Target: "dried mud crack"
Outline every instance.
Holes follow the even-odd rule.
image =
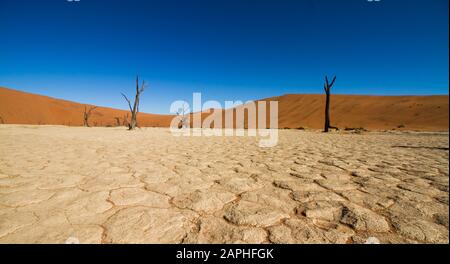
[[[448,243],[449,203],[448,133],[375,133],[365,132],[357,135],[338,133],[327,134],[293,130],[280,130],[278,146],[261,150],[255,137],[172,137],[167,129],[147,127],[133,133],[120,128],[74,128],[54,126],[35,126],[1,125],[0,130],[0,243],[64,243],[70,238],[75,238],[81,243],[363,243],[370,237],[375,237],[383,243]]]

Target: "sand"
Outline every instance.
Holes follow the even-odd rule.
[[[34,94],[24,92],[0,87],[0,124],[24,124],[47,125],[83,126],[83,115],[85,106],[89,109],[90,105]],[[89,121],[90,126],[116,126],[118,123],[122,125],[125,120],[129,120],[131,115],[129,111],[122,110],[105,107],[99,107],[93,111]],[[138,119],[140,126],[155,127],[169,127],[170,123],[174,116],[170,115],[161,115],[155,114],[139,113]],[[127,104],[124,100],[124,108]],[[122,96],[118,93],[118,97]]]
[[[437,96],[374,96],[336,95],[332,94],[331,99],[331,124],[342,129],[349,128],[362,128],[370,130],[389,130],[448,131],[449,125],[449,95]],[[84,104],[62,100],[0,87],[0,124],[21,124],[81,126],[83,121]],[[266,99],[279,101],[279,128],[298,128],[323,129],[325,97],[323,94],[290,94]],[[120,124],[124,121],[128,112],[121,110],[104,107],[99,107],[93,111],[90,121],[91,126],[117,126],[117,117]],[[138,120],[141,127],[168,127],[174,115],[162,115],[139,113]],[[188,101],[193,98],[179,98]],[[143,100],[141,106],[147,104]],[[203,117],[209,116],[204,113]],[[224,102],[219,102],[223,106]]]
[[[0,243],[364,243],[368,240],[384,243],[448,243],[449,203],[448,133],[332,133],[326,134],[312,131],[280,130],[278,146],[271,148],[260,148],[255,137],[173,137],[167,128],[146,128],[127,132],[124,127],[110,128],[94,128],[50,126],[0,125]]]
[[[430,131],[448,131],[449,125],[449,99],[448,95],[436,96],[378,96],[356,95],[339,95],[331,94],[331,107],[330,112],[332,125],[342,129],[346,128],[355,128],[362,127],[369,130],[407,130]],[[300,127],[320,129],[323,128],[324,120],[324,115],[325,95],[317,95],[290,94],[266,100],[279,100],[279,128],[296,128]]]

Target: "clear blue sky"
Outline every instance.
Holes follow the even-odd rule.
[[[143,95],[141,111],[167,114],[171,102],[178,99],[192,99],[192,92],[203,92],[203,99],[228,100],[242,100],[259,99],[287,93],[322,93],[324,74],[338,76],[333,93],[350,94],[448,94],[449,82],[448,0],[382,0],[378,2],[363,0],[299,0],[287,1],[249,0],[166,0],[162,1],[140,0],[83,0],[71,3],[66,0],[0,0],[0,86],[8,87],[80,102],[126,109],[127,105],[121,97],[120,91],[132,95],[134,77],[138,72],[150,85]]]

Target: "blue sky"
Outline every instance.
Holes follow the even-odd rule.
[[[289,1],[249,0],[166,0],[162,1],[140,0],[82,0],[76,3],[64,0],[0,0],[0,85],[26,91],[79,102],[126,109],[126,103],[120,95],[120,91],[132,95],[135,75],[141,75],[149,84],[141,100],[141,112],[168,113],[171,102],[180,99],[191,100],[193,92],[202,92],[204,100],[213,99],[220,101],[258,99],[289,93],[322,93],[324,75],[338,75],[333,93],[348,94],[381,94],[392,95],[415,94],[448,94],[449,49],[448,22],[448,0],[382,0],[378,2],[363,0],[297,0]]]

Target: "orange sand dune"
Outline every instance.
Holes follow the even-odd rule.
[[[341,129],[350,128],[363,128],[369,130],[389,130],[393,129],[400,130],[435,131],[448,131],[449,125],[449,105],[448,96],[378,96],[356,95],[332,95],[331,100],[331,108],[330,112],[332,125]],[[299,128],[322,129],[324,124],[324,113],[325,95],[303,94],[289,94],[285,95],[261,100],[260,101],[279,101],[278,118],[278,128]],[[225,113],[217,108],[213,113],[215,116],[222,114],[222,125],[225,121]],[[236,127],[235,117],[237,112],[234,108],[225,111],[231,115],[230,110],[234,118],[233,126]],[[266,126],[269,127],[270,122],[268,113],[270,109],[268,102],[267,105]],[[244,127],[248,129],[247,114],[246,109]],[[203,113],[202,116],[204,118],[210,114]],[[235,109],[243,108],[244,106],[239,106]],[[258,112],[256,107],[256,118]]]
[[[347,127],[352,128],[362,127],[366,129],[375,130],[396,129],[400,126],[407,130],[438,131],[448,131],[449,127],[449,99],[448,95],[440,96],[378,96],[356,95],[331,95],[331,108],[330,112],[332,125],[341,128]],[[325,95],[311,95],[289,94],[267,100],[279,100],[279,128],[286,128],[284,127],[292,128],[305,127],[312,128],[322,128],[324,121],[324,113]]]
[[[78,126],[83,125],[84,104],[38,95],[0,87],[0,123],[15,124],[30,124],[63,125]],[[130,117],[129,111],[120,110],[106,107],[97,107],[92,113],[89,122],[91,126],[117,126],[117,118],[119,118],[119,123],[123,123],[128,113]],[[142,126],[168,127],[173,116],[169,115],[161,115],[140,113],[138,116],[138,123]]]
[[[371,130],[399,129],[404,130],[435,131],[448,131],[449,125],[449,106],[448,95],[436,96],[376,96],[354,95],[331,95],[331,124],[340,128],[354,128],[361,127]],[[84,105],[77,103],[23,92],[0,87],[0,123],[19,124],[45,124],[74,125],[78,126],[83,124]],[[279,128],[297,128],[302,127],[306,128],[319,129],[323,128],[324,112],[324,95],[311,95],[290,94],[266,99],[261,101],[279,100]],[[121,124],[128,111],[99,107],[92,113],[90,124],[94,126],[117,126],[117,118]],[[161,115],[140,113],[138,119],[141,126],[147,126],[168,127],[174,115]],[[201,117],[205,118],[208,114],[203,113]],[[220,113],[224,114],[220,109],[215,112]]]

